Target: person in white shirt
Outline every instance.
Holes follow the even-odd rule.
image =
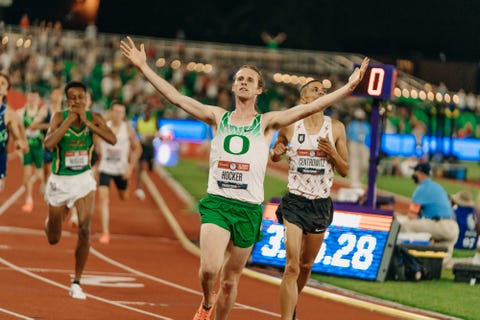
[[[118,101],[113,101],[110,115],[110,119],[107,124],[116,136],[117,140],[116,144],[112,145],[102,140],[96,143],[96,148],[100,158],[99,170],[99,185],[98,189],[99,197],[99,205],[102,229],[102,234],[99,240],[99,243],[108,244],[110,240],[109,219],[110,221],[109,198],[110,183],[112,179],[117,188],[120,199],[125,200],[128,196],[127,190],[128,186],[128,180],[131,176],[134,168],[140,157],[142,149],[140,143],[136,137],[135,132],[125,119],[126,115],[126,106]]]

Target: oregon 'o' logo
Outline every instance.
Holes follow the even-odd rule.
[[[230,154],[237,155],[241,155],[247,153],[249,149],[250,143],[249,139],[244,136],[238,135],[229,135],[225,137],[224,144],[223,146],[225,151]]]

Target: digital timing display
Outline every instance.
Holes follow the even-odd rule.
[[[393,247],[399,228],[398,223],[393,219],[393,215],[388,215],[371,213],[340,210],[335,209],[333,222],[326,230],[323,244],[315,260],[312,271],[320,273],[371,280],[384,281],[387,273]],[[283,267],[285,266],[286,251],[284,244],[284,233],[283,226],[273,219],[264,219],[262,223],[262,231],[265,237],[253,247],[251,263]],[[275,204],[270,203],[264,212],[271,212]],[[367,210],[369,208],[361,208]]]
[[[361,96],[377,98],[382,99],[390,99],[392,96],[393,90],[396,84],[397,72],[394,66],[388,65],[371,65],[367,67],[367,70],[361,82],[357,86],[353,92],[353,95],[357,96]],[[355,67],[359,67],[359,65],[355,65]]]

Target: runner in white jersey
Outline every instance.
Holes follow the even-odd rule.
[[[276,213],[279,221],[284,224],[285,232],[286,264],[280,291],[280,298],[282,319],[295,319],[296,307],[298,296],[309,279],[314,261],[322,244],[325,231],[332,221],[333,217],[333,208],[330,192],[334,177],[334,168],[341,176],[347,176],[349,167],[345,127],[340,121],[324,116],[323,112],[319,112],[280,130],[276,143],[270,154],[272,161],[279,161],[285,153],[289,166],[288,185],[289,193],[283,197]],[[301,103],[309,103],[326,94],[321,81],[313,80],[303,86],[300,92]]]
[[[257,114],[249,125],[241,126],[237,126],[230,123],[233,112],[225,112],[221,120],[216,135],[211,142],[210,163],[210,168],[207,193],[217,195],[232,199],[255,204],[261,204],[264,199],[263,183],[265,174],[266,165],[268,161],[268,146],[265,142],[265,138],[261,131],[261,115]]]
[[[211,158],[208,189],[209,195],[200,201],[199,208],[201,216],[200,243],[201,257],[199,274],[203,295],[203,300],[194,316],[194,320],[210,319],[223,320],[228,318],[236,299],[238,284],[243,269],[249,257],[253,244],[261,238],[260,227],[262,218],[263,182],[268,156],[268,149],[274,134],[275,130],[323,110],[333,103],[347,96],[361,80],[370,61],[365,57],[361,67],[354,71],[346,85],[332,93],[309,103],[300,105],[289,110],[269,112],[259,116],[255,109],[257,98],[264,90],[264,83],[260,72],[254,66],[244,66],[239,69],[233,78],[232,91],[235,97],[235,110],[231,113],[226,113],[225,109],[215,106],[206,105],[180,93],[176,88],[157,74],[147,63],[144,44],[137,48],[131,37],[120,42],[121,53],[144,74],[146,78],[169,102],[185,111],[193,117],[210,125],[214,135]],[[220,282],[218,298],[215,294],[218,278]]]
[[[328,156],[318,148],[318,142],[320,138],[327,138],[331,145],[335,145],[332,133],[332,121],[330,117],[324,116],[323,124],[319,131],[313,134],[309,133],[305,126],[306,119],[300,120],[293,125],[293,138],[290,142],[290,148],[287,152],[289,166],[288,185],[289,192],[310,199],[328,198],[330,195],[330,189],[333,183],[333,179],[334,175],[332,163],[328,161]]]
[[[110,235],[109,222],[110,218],[109,203],[109,192],[110,182],[112,179],[117,188],[120,199],[125,200],[128,196],[127,190],[128,186],[128,179],[131,177],[133,169],[140,157],[142,148],[132,127],[125,121],[126,111],[126,106],[118,101],[114,101],[110,112],[111,120],[107,121],[107,126],[110,127],[115,134],[118,142],[114,145],[109,144],[102,140],[96,144],[98,150],[97,152],[100,157],[99,174],[99,186],[98,190],[99,196],[99,202],[102,230],[102,234],[98,241],[107,245],[110,241]]]

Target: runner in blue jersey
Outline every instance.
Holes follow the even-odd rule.
[[[15,111],[7,105],[7,95],[10,85],[9,78],[6,74],[0,73],[0,147],[0,191],[3,190],[5,181],[7,165],[8,150],[7,149],[9,138],[11,135],[16,149],[20,150],[23,152],[28,152],[28,145],[23,134]]]

